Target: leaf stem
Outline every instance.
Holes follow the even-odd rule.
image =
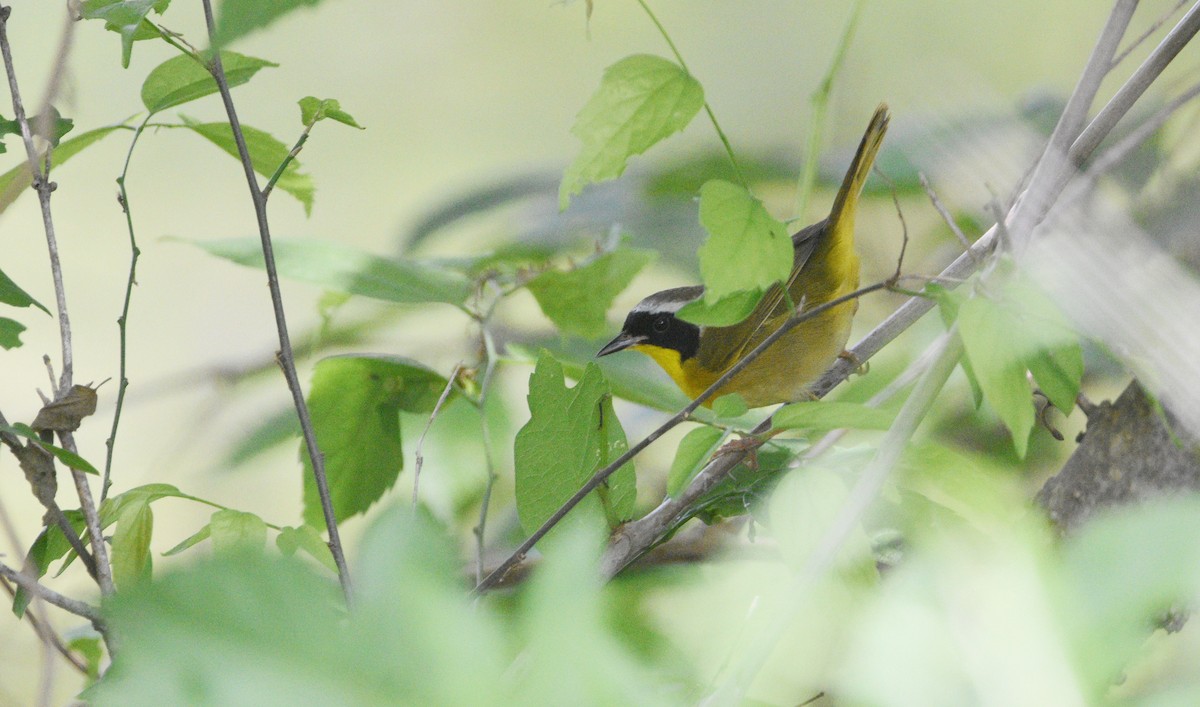
[[[729,140],[719,123],[706,97],[704,108],[714,129],[723,145],[738,182],[749,190],[749,185],[738,162]],[[692,74],[683,57],[667,31],[645,0],[637,0],[639,4],[662,36],[681,67],[689,74]]]
[[[133,288],[136,282],[136,268],[140,253],[136,239],[126,182],[134,150],[152,115],[148,114],[134,131],[126,156],[122,171],[117,180],[119,202],[125,217],[130,247],[130,262],[121,314],[117,321],[119,333],[119,366],[118,387],[111,430],[106,442],[106,456],[100,495],[101,504],[105,500],[111,485],[111,474],[116,438],[122,413],[125,396],[129,383],[127,375],[127,357],[128,353],[127,332],[127,322],[131,303]]]

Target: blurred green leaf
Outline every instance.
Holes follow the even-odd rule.
[[[111,558],[113,579],[120,591],[125,591],[140,583],[149,579],[151,572],[150,544],[153,532],[153,514],[149,501],[144,499],[137,502],[126,504],[116,519],[117,527],[112,539]]]
[[[269,179],[289,155],[290,148],[267,132],[242,124],[241,129],[254,171]],[[300,172],[300,162],[292,158],[275,184],[277,188],[293,196],[304,206],[306,215],[311,215],[315,189],[311,176]],[[181,116],[185,125],[220,148],[233,157],[240,160],[240,153],[230,125],[225,122],[201,123],[185,116]]]
[[[705,103],[702,86],[679,65],[656,56],[640,54],[626,57],[606,69],[599,88],[578,115],[572,131],[583,143],[580,153],[566,170],[559,189],[559,209],[566,209],[571,196],[580,193],[585,185],[621,176],[630,157],[644,152],[658,142],[685,127]]]
[[[64,556],[71,550],[71,546],[61,528],[55,523],[43,529],[30,547],[26,557],[26,567],[33,570],[35,577],[39,578],[45,575],[51,563]],[[22,618],[31,598],[25,590],[18,586],[15,591],[13,605],[13,613],[18,618]],[[86,524],[83,514],[77,510],[67,510],[63,512],[68,522],[74,529],[77,535],[82,534]]]
[[[22,324],[12,319],[4,317],[0,317],[0,348],[11,349],[21,346],[20,335],[27,328]]]
[[[24,159],[17,166],[0,175],[0,212],[4,211],[20,194],[25,192],[32,182],[28,164]],[[63,141],[53,152],[54,167],[58,168],[69,159],[83,150],[114,131],[126,126],[109,126],[85,132],[71,139]]]
[[[891,425],[896,412],[855,403],[815,401],[802,401],[784,406],[776,411],[772,419],[772,427],[776,429],[807,429],[822,430],[843,429],[887,430]]]
[[[965,350],[985,397],[1010,431],[1018,457],[1024,457],[1034,420],[1034,409],[1026,374],[1025,352],[1014,341],[1012,328],[1002,308],[987,297],[974,297],[962,303],[958,313],[958,323]]]
[[[712,412],[719,418],[736,418],[746,414],[749,409],[744,399],[739,393],[730,393],[721,396],[715,399],[712,404]]]
[[[965,295],[959,292],[949,290],[937,283],[926,283],[925,292],[934,298],[938,304],[940,316],[947,330],[951,329],[958,316],[958,310],[961,304],[967,299]],[[983,401],[983,393],[968,356],[963,356],[960,362],[962,369],[970,387],[975,407],[979,408]]]
[[[74,652],[78,656],[82,657],[86,667],[86,674],[89,680],[89,685],[99,679],[102,660],[104,656],[104,652],[101,646],[101,638],[99,634],[80,636],[70,639],[66,644],[67,648]]]
[[[265,2],[261,0],[223,0],[219,6],[212,40],[214,46],[221,47],[226,46],[237,39],[259,29],[266,27],[281,17],[299,8],[316,6],[321,0],[272,0]]]
[[[210,524],[206,523],[202,528],[170,549],[164,552],[162,556],[173,556],[181,553],[205,540],[210,538],[212,530]]]
[[[146,17],[152,10],[161,15],[168,7],[170,0],[84,0],[79,7],[79,14],[82,19],[99,19],[105,21],[105,28],[120,34],[122,47],[122,68],[129,68],[133,42],[139,39],[147,38],[147,34],[143,31],[147,23]],[[153,30],[150,36],[158,37],[158,32]]]
[[[399,412],[430,413],[448,382],[444,377],[414,361],[400,357],[350,355],[321,359],[315,366],[308,398],[308,404],[319,447],[323,454],[335,516],[340,521],[365,511],[391,488],[403,466]],[[324,527],[324,519],[305,444],[302,439],[298,449],[303,462],[304,520],[311,525]]]
[[[352,116],[341,109],[339,101],[332,99],[318,99],[309,95],[298,102],[301,110],[301,121],[303,125],[308,126],[325,119],[329,119],[359,129],[365,129],[359,125]]]
[[[152,70],[143,83],[141,94],[142,102],[151,114],[219,92],[217,84],[208,70],[201,62],[189,55],[180,55],[167,60]],[[278,67],[272,62],[227,51],[220,54],[227,81],[230,88],[246,83],[260,70],[267,67]]]
[[[252,513],[228,509],[221,509],[212,514],[208,525],[213,546],[214,552],[237,555],[261,551],[266,542],[267,526],[260,517]]]
[[[722,430],[707,426],[699,426],[687,433],[680,441],[668,475],[666,490],[671,497],[676,497],[679,492],[684,489],[694,476],[713,454],[724,435]]]
[[[529,534],[539,527],[599,469],[624,452],[627,447],[624,433],[613,411],[607,384],[598,368],[592,364],[586,367],[578,384],[572,389],[566,388],[562,366],[547,352],[543,352],[530,378],[528,399],[531,418],[516,435],[514,453],[517,510],[523,528]],[[631,517],[636,497],[634,469],[631,463],[617,470],[596,492],[583,500],[555,530],[568,526],[598,522],[600,518],[608,518],[608,528]]]
[[[273,243],[277,268],[282,277],[317,284],[328,288],[381,300],[403,303],[440,302],[459,305],[470,295],[471,281],[459,273],[421,262],[390,259],[375,256],[332,241],[278,239]],[[248,267],[263,268],[261,241],[257,238],[233,238],[208,241],[173,239],[196,246],[214,255]]]
[[[620,294],[640,271],[654,259],[654,252],[624,248],[602,255],[586,264],[567,271],[546,270],[525,284],[534,296],[542,310],[560,330],[588,338],[594,338],[603,334],[606,328],[606,314],[616,296]]]
[[[814,553],[823,549],[822,544],[845,504],[849,493],[838,475],[820,465],[810,464],[786,473],[771,493],[767,511],[769,527],[786,561],[795,569],[803,568]],[[874,582],[879,578],[868,538],[861,525],[857,524],[839,546],[834,568],[845,578],[857,582]]]
[[[16,307],[22,307],[35,306],[47,314],[51,314],[49,310],[39,302],[30,296],[4,273],[3,270],[0,270],[0,303],[7,304]]]
[[[328,544],[314,527],[309,525],[303,525],[296,527],[285,527],[281,529],[276,538],[276,544],[281,553],[290,557],[298,550],[302,550],[320,563],[331,572],[336,574],[338,570]]]

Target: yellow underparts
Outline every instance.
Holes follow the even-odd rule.
[[[689,399],[694,399],[720,377],[715,373],[706,370],[698,364],[694,356],[686,361],[681,361],[681,354],[676,350],[648,344],[639,344],[629,347],[651,357],[674,381]],[[711,399],[703,405],[711,406]]]

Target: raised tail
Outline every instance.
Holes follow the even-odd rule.
[[[876,110],[864,134],[856,153],[833,203],[828,219],[832,231],[837,232],[848,226],[852,229],[855,210],[864,184],[871,170],[885,135],[890,119],[890,114],[886,103],[881,103]]]

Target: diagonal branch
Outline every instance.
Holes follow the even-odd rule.
[[[238,150],[247,181],[256,216],[280,346],[277,359],[293,398],[320,499],[329,537],[329,546],[338,570],[339,580],[348,605],[353,603],[351,579],[346,561],[330,496],[323,455],[318,447],[311,419],[294,363],[294,352],[290,341],[274,255],[266,208],[266,198],[259,186],[223,68],[219,51],[214,49],[208,68],[217,84]],[[210,40],[214,33],[214,20],[211,0],[202,0]]]

